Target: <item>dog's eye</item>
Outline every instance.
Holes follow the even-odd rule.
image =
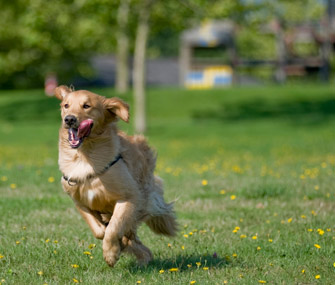
[[[64,107],[65,108],[67,108],[65,109],[69,108],[69,104],[65,104]]]
[[[89,109],[91,106],[87,104],[84,104],[83,107],[85,109]]]

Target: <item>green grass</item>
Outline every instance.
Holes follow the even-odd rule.
[[[107,266],[102,257],[101,242],[94,239],[87,226],[76,211],[70,198],[62,191],[59,181],[61,176],[57,164],[57,139],[60,122],[59,103],[56,99],[44,96],[41,90],[0,92],[0,255],[0,283],[5,284],[74,284],[73,278],[84,284],[137,284],[189,284],[192,280],[199,284],[258,284],[261,279],[269,284],[333,284],[335,271],[335,217],[334,213],[335,193],[335,90],[334,86],[299,86],[248,88],[237,88],[209,91],[189,91],[173,89],[152,89],[148,95],[148,139],[158,153],[157,173],[165,180],[166,200],[175,200],[180,229],[176,238],[171,239],[154,235],[145,225],[140,228],[139,236],[152,250],[156,259],[146,267],[138,267],[133,257],[123,256],[113,270]],[[132,124],[120,123],[121,128],[131,134],[133,130]],[[114,96],[112,89],[95,90],[105,96]],[[132,105],[132,100],[129,94],[123,98]],[[172,268],[178,268],[178,272],[168,272]],[[96,247],[89,249],[89,245],[95,243]],[[84,255],[87,250],[92,255]]]

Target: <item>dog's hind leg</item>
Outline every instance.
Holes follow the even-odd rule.
[[[136,235],[134,237],[134,235],[130,238],[129,238],[125,236],[122,238],[122,244],[126,253],[134,254],[136,257],[140,265],[146,265],[151,261],[153,257],[151,251],[145,246],[142,243]]]

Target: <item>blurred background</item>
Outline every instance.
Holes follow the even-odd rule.
[[[218,87],[234,84],[252,85],[273,82],[281,83],[288,82],[315,81],[334,82],[335,18],[335,0],[205,0],[174,0],[170,1],[148,0],[126,0],[120,1],[88,0],[2,0],[0,4],[0,88],[39,88],[45,84],[52,86],[56,81],[63,84],[72,84],[77,87],[98,86],[115,86],[120,93],[125,92],[136,80],[136,74],[144,70],[146,75],[143,79],[150,86],[181,86],[194,89]]]

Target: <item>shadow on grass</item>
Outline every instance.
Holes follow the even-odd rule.
[[[43,98],[32,100],[24,100],[9,102],[6,104],[2,104],[1,109],[0,116],[0,120],[14,122],[21,121],[52,120],[58,120],[60,117],[60,102],[54,98],[49,98],[45,96],[45,98]]]
[[[178,268],[178,271],[184,271],[189,270],[206,267],[213,268],[220,268],[228,266],[229,262],[226,258],[217,257],[208,255],[179,255],[174,258],[166,259],[156,257],[146,266],[139,266],[134,260],[129,270],[133,273],[138,272],[152,272],[152,271],[156,272],[162,270],[168,271],[172,268]],[[200,261],[200,265],[196,264]]]
[[[331,116],[335,116],[335,98],[304,100],[298,100],[282,102],[277,102],[259,98],[255,98],[254,100],[223,104],[214,109],[200,110],[195,110],[192,115],[194,119],[213,119],[225,121],[233,121],[253,119],[288,119],[296,123],[305,123],[310,124],[317,123],[321,123],[326,120],[328,120]]]

